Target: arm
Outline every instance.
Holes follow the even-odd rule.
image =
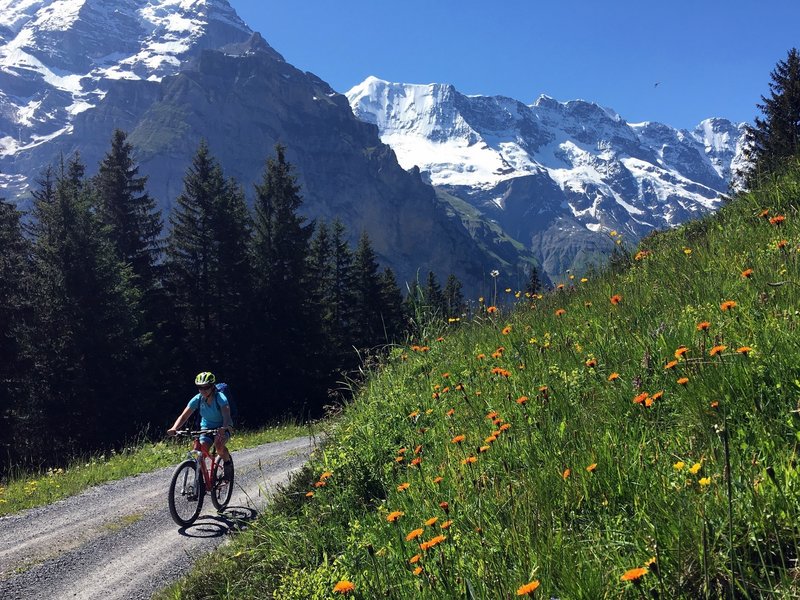
[[[223,416],[223,428],[230,430],[233,428],[232,423],[230,407],[228,404],[220,405],[220,409]]]
[[[178,417],[175,422],[171,428],[167,430],[167,434],[173,436],[175,435],[177,430],[185,423],[194,412],[194,410],[188,406],[187,406]]]

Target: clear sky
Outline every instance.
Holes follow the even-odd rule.
[[[762,95],[769,95],[769,74],[792,47],[800,47],[800,0],[493,0],[403,0],[229,0],[242,19],[297,68],[312,72],[330,84],[335,91],[344,92],[371,75],[396,83],[451,83],[464,95],[505,95],[530,105],[542,93],[562,101],[584,99],[613,109],[629,122],[658,121],[680,128],[692,128],[704,118],[714,116],[749,122],[759,113],[756,106]]]

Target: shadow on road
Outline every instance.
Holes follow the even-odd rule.
[[[248,523],[257,517],[257,513],[252,507],[234,506],[226,509],[223,513],[200,516],[194,524],[188,527],[183,527],[178,530],[180,534],[187,537],[202,538],[210,538],[221,537],[245,529]]]

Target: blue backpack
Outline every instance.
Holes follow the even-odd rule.
[[[236,405],[233,400],[229,384],[222,382],[215,384],[216,390],[224,394],[228,400],[231,416],[231,420],[232,426],[236,424],[238,413],[236,409]],[[199,410],[196,410],[194,417],[193,424],[194,429],[199,430],[200,428],[201,416]],[[215,401],[218,402],[218,398],[215,394]]]

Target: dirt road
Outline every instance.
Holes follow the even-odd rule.
[[[173,467],[95,487],[79,495],[53,504],[0,519],[0,596],[3,600],[54,599],[145,599],[186,573],[196,559],[208,553],[225,541],[240,520],[253,518],[275,486],[304,464],[317,441],[304,437],[235,452],[236,487],[227,511],[217,516],[207,496],[202,515],[192,527],[181,531],[170,518],[167,503],[167,491]]]

